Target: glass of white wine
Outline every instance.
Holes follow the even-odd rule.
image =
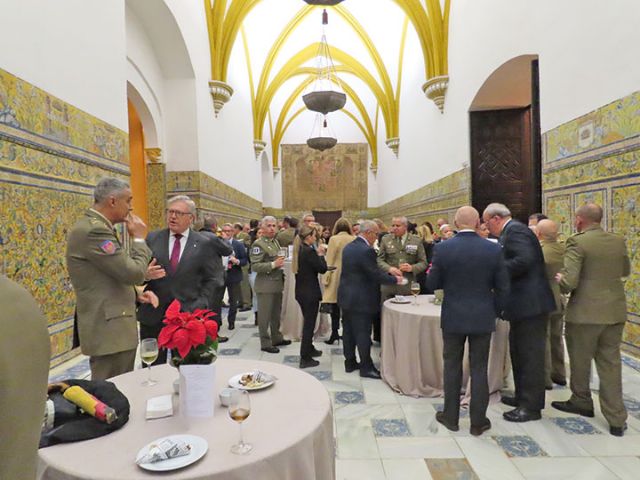
[[[420,284],[417,282],[412,282],[410,288],[411,292],[413,296],[413,305],[417,306],[418,305],[417,301],[417,297],[420,292]]]
[[[147,379],[141,385],[147,386],[151,386],[157,384],[157,381],[151,378],[151,365],[157,358],[159,353],[157,339],[153,338],[142,339],[140,346],[140,355],[142,362],[146,364],[148,368],[148,375]]]
[[[244,390],[234,390],[230,397],[228,405],[228,410],[230,418],[239,423],[240,431],[240,439],[239,443],[232,445],[231,450],[232,453],[240,455],[248,454],[253,448],[252,444],[245,443],[243,437],[242,422],[247,419],[251,411],[250,401],[248,392]]]

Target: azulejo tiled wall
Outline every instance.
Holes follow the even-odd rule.
[[[48,320],[51,342],[53,365],[72,355],[72,332],[75,298],[69,281],[64,258],[68,229],[92,202],[92,190],[98,179],[105,176],[128,177],[128,141],[126,133],[88,114],[34,86],[0,69],[0,268],[2,273],[26,287],[36,298]]]
[[[166,227],[165,213],[167,196],[166,189],[166,165],[163,163],[150,163],[146,165],[147,177],[147,197],[148,225],[150,230],[156,230]]]
[[[166,172],[166,188],[168,197],[176,195],[189,195],[197,205],[199,218],[206,213],[212,213],[217,217],[219,224],[226,222],[246,222],[254,218],[259,219],[262,215],[262,206],[261,202],[238,190],[202,172],[196,171]]]
[[[628,318],[624,340],[626,349],[640,355],[640,228],[640,106],[640,90],[547,132],[543,136],[543,204],[547,215],[559,222],[564,236],[572,234],[575,208],[586,202],[596,202],[604,208],[603,226],[608,230],[625,236],[631,260],[631,274],[626,283]]]
[[[434,226],[437,219],[442,217],[452,223],[455,212],[459,207],[470,203],[470,171],[467,167],[384,204],[378,208],[376,213],[388,225],[393,215],[405,215],[411,221],[419,224],[425,221],[430,221]]]

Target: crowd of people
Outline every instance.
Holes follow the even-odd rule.
[[[196,206],[188,196],[176,196],[168,200],[166,214],[167,228],[149,233],[143,222],[131,213],[131,189],[118,179],[103,179],[95,188],[95,204],[71,230],[67,251],[68,269],[77,298],[77,322],[82,352],[90,356],[92,379],[105,379],[133,369],[139,326],[140,338],[157,338],[167,306],[177,298],[185,311],[204,307],[216,312],[220,324],[225,291],[228,298],[228,328],[233,331],[238,310],[253,310],[263,352],[276,354],[281,346],[292,343],[280,333],[285,261],[290,261],[295,278],[295,295],[304,319],[300,349],[300,369],[316,366],[322,353],[312,342],[319,310],[331,316],[331,335],[326,341],[329,345],[343,339],[344,369],[369,378],[381,378],[371,356],[372,341],[381,342],[381,304],[390,297],[409,294],[417,283],[422,293],[444,290],[441,320],[443,342],[445,407],[436,419],[451,430],[458,430],[464,344],[469,343],[471,366],[471,433],[479,435],[491,426],[486,414],[488,402],[487,367],[490,339],[499,317],[510,322],[509,343],[516,395],[501,400],[514,408],[503,415],[506,421],[523,422],[540,419],[545,405],[545,388],[566,384],[564,338],[570,362],[571,398],[551,405],[566,412],[593,417],[589,380],[591,361],[595,360],[601,382],[600,393],[601,408],[614,436],[624,434],[626,413],[622,400],[620,347],[626,311],[622,278],[629,274],[629,261],[623,239],[601,229],[602,208],[588,203],[575,212],[577,234],[560,243],[557,223],[541,214],[532,214],[529,227],[512,218],[508,207],[494,202],[481,213],[469,206],[459,208],[451,225],[444,219],[416,226],[403,216],[394,216],[388,229],[381,220],[337,220],[331,230],[318,224],[312,214],[278,220],[271,216],[243,223],[218,225],[214,215],[204,215],[202,228],[195,230]],[[124,221],[132,246],[126,250],[113,225]],[[166,356],[160,354],[157,363],[166,362]]]

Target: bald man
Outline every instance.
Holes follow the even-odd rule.
[[[545,386],[547,390],[553,389],[553,383],[563,386],[567,384],[564,357],[563,324],[564,310],[564,300],[558,284],[555,280],[556,274],[560,272],[563,266],[563,258],[565,249],[563,244],[558,242],[558,224],[549,219],[542,219],[537,223],[535,233],[540,242],[544,258],[546,274],[556,303],[556,310],[550,313],[547,322],[545,358]]]
[[[471,379],[471,400],[470,404],[471,434],[477,436],[490,428],[491,424],[486,415],[489,398],[487,369],[491,335],[496,329],[496,320],[500,314],[509,289],[509,279],[500,246],[477,235],[476,230],[479,225],[479,214],[473,207],[465,206],[457,210],[454,221],[459,231],[456,236],[435,246],[432,264],[427,277],[427,287],[432,290],[444,289],[444,297],[441,316],[441,326],[443,339],[444,385],[445,402],[443,411],[436,414],[437,421],[453,432],[458,430],[462,376],[462,364],[465,342],[469,342],[469,360]]]
[[[626,298],[622,278],[630,275],[630,263],[624,238],[604,231],[601,225],[603,215],[602,208],[598,204],[588,203],[577,209],[575,216],[575,225],[578,233],[567,239],[563,270],[556,277],[562,292],[571,294],[565,315],[567,348],[570,361],[570,386],[572,394],[569,401],[554,401],[551,406],[562,411],[590,417],[594,416],[593,402],[589,385],[591,361],[595,361],[600,380],[599,397],[602,414],[610,425],[610,433],[615,436],[623,436],[626,426],[627,411],[623,402],[620,349],[625,322],[627,318]]]

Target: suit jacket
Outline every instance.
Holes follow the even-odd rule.
[[[340,278],[342,270],[342,256],[344,247],[353,241],[356,237],[346,232],[340,232],[329,239],[326,257],[326,262],[328,266],[336,266],[335,270],[326,272],[323,277],[323,282],[325,286],[322,301],[325,303],[337,303],[337,295]]]
[[[344,310],[374,314],[380,310],[380,284],[397,284],[395,277],[384,272],[378,266],[375,251],[362,237],[358,237],[344,248],[342,256],[342,269],[338,291],[338,305]]]
[[[166,309],[175,298],[181,302],[181,311],[191,311],[201,308],[209,308],[209,303],[216,285],[215,273],[211,259],[211,248],[208,238],[190,229],[176,272],[172,273],[169,268],[169,239],[170,233],[168,229],[151,232],[147,238],[147,243],[158,263],[164,266],[167,275],[163,278],[149,281],[147,285],[147,290],[152,290],[159,298],[159,308],[154,308],[149,304],[140,304],[138,311],[138,319],[141,324],[149,326],[162,326],[162,322]]]
[[[2,334],[0,338],[0,440],[0,479],[35,479],[38,460],[38,449],[45,405],[50,354],[50,343],[46,320],[34,298],[22,287],[0,274],[0,330]]]
[[[295,299],[302,303],[320,302],[322,298],[322,294],[319,283],[318,275],[327,272],[327,264],[324,257],[318,255],[315,249],[305,243],[301,244],[298,259],[298,271],[296,275],[295,292]]]
[[[241,283],[242,279],[242,267],[248,264],[248,255],[243,243],[240,241],[233,239],[232,242],[233,255],[239,260],[239,265],[228,264],[231,266],[226,271],[226,278],[225,283],[228,285]]]
[[[441,315],[441,327],[444,333],[467,334],[480,334],[495,331],[496,320],[503,308],[509,289],[509,279],[499,245],[481,238],[474,232],[461,232],[454,237],[437,245],[434,249],[434,257],[427,278],[427,285],[430,290],[444,289],[444,297]]]
[[[555,279],[556,274],[562,270],[563,264],[563,258],[565,250],[564,244],[556,241],[552,242],[542,240],[541,243],[545,264],[545,270],[550,287],[553,293],[556,306],[556,310],[552,313],[562,313],[564,310],[564,300],[561,293],[559,285]]]
[[[571,323],[600,324],[610,324],[625,323],[627,319],[626,297],[621,277],[627,277],[630,273],[630,263],[624,239],[620,236],[606,232],[599,226],[594,226],[569,238],[566,243],[563,272],[564,276],[560,284],[561,291],[571,293],[564,320]]]
[[[543,253],[539,241],[527,226],[516,220],[512,220],[507,223],[502,232],[499,241],[503,248],[503,253],[511,284],[509,297],[505,305],[503,318],[510,321],[516,321],[524,318],[548,314],[556,309],[554,297],[546,277]]]
[[[209,254],[214,274],[214,289],[218,289],[224,287],[225,283],[225,267],[222,263],[222,257],[231,255],[233,253],[233,249],[219,237],[209,230],[202,229],[198,232],[209,240]],[[213,302],[213,298],[209,302]]]
[[[296,235],[296,231],[293,227],[289,227],[289,228],[282,230],[277,233],[275,238],[281,247],[285,248],[293,244]]]
[[[67,266],[71,282],[76,294],[77,325],[82,353],[91,356],[105,355],[135,349],[138,343],[138,338],[135,309],[136,292],[133,285],[143,284],[147,266],[151,258],[151,250],[143,243],[131,242],[131,252],[127,252],[121,244],[108,220],[90,208],[85,214],[72,228],[69,235],[66,254]]]

